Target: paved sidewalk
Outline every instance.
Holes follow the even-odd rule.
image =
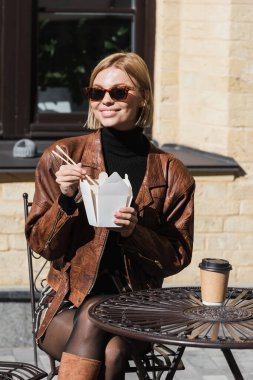
[[[176,373],[174,380],[235,380],[221,351],[217,349],[186,348],[185,352],[183,356],[183,361],[185,366],[185,370],[181,370]],[[0,348],[0,361],[21,361],[31,363],[33,363],[33,350],[29,347],[18,347],[20,348],[6,349]],[[253,380],[253,350],[234,350],[233,353],[244,377],[244,380]],[[49,362],[47,356],[41,351],[39,351],[39,367],[47,371],[49,370]],[[138,378],[136,374],[126,374],[126,380],[137,380]],[[161,380],[165,379],[164,375]]]

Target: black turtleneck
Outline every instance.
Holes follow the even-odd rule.
[[[142,128],[138,127],[134,129],[126,131],[121,131],[106,127],[101,130],[103,151],[107,173],[110,175],[114,172],[118,172],[123,179],[126,173],[127,174],[131,183],[133,192],[133,199],[136,198],[145,174],[147,162],[147,157],[149,150],[149,143],[146,137],[144,136]]]
[[[133,200],[135,200],[139,190],[145,174],[147,162],[147,157],[149,150],[149,142],[142,132],[142,129],[139,127],[129,131],[119,131],[112,128],[103,128],[101,132],[102,138],[102,144],[105,164],[108,175],[110,175],[114,172],[117,172],[123,179],[126,173],[127,174],[131,183],[133,192]],[[119,234],[115,232],[110,232],[107,241],[104,253],[100,265],[100,270],[102,271],[106,268],[109,272],[114,273],[116,272],[122,274],[125,272],[123,258],[120,247],[118,245],[118,240]],[[99,280],[97,284],[101,284]]]

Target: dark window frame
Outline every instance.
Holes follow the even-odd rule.
[[[53,139],[70,136],[79,135],[82,131],[82,126],[86,118],[85,113],[59,114],[42,114],[38,115],[35,111],[36,94],[35,81],[36,59],[34,52],[36,47],[36,41],[34,37],[34,31],[36,27],[37,7],[35,0],[0,0],[0,19],[1,23],[0,32],[0,54],[2,58],[0,64],[0,139],[34,138],[37,139]],[[155,0],[136,0],[136,10],[131,11],[135,12],[136,22],[135,45],[135,51],[143,57],[149,68],[152,80],[153,80],[154,64],[155,30]],[[82,9],[82,12],[86,12],[98,11],[91,8]],[[145,132],[151,137],[151,128]],[[129,9],[120,9],[120,12],[129,11]],[[109,13],[113,13],[112,8]]]

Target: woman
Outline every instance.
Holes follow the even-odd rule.
[[[40,160],[36,171],[35,192],[33,204],[26,226],[27,239],[32,249],[52,262],[48,277],[48,287],[44,293],[38,311],[38,341],[42,349],[60,361],[59,379],[90,380],[96,379],[117,380],[124,379],[124,371],[129,355],[129,349],[123,339],[100,330],[88,318],[88,308],[103,295],[148,288],[161,287],[163,279],[180,271],[191,262],[193,238],[193,203],[194,181],[180,161],[150,144],[143,133],[143,128],[152,123],[153,101],[149,75],[145,62],[135,53],[116,53],[102,60],[94,69],[86,93],[89,99],[88,127],[97,131],[83,136],[63,139],[47,149]],[[116,171],[123,177],[127,172],[133,189],[133,200],[131,206],[115,210],[114,221],[121,228],[113,229],[91,227],[88,223],[79,188],[79,181],[87,175],[94,179],[102,170],[110,174]],[[78,165],[66,164],[52,154],[57,143]],[[136,342],[144,350],[147,345]]]

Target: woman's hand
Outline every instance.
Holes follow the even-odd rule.
[[[79,182],[82,179],[84,179],[86,172],[86,170],[82,168],[82,164],[78,163],[77,165],[68,164],[66,165],[62,165],[56,173],[55,172],[56,178],[56,182],[59,184],[61,192],[65,195],[70,197],[73,196],[78,188]]]
[[[114,223],[120,226],[122,226],[119,232],[119,229],[115,230],[120,233],[122,237],[127,237],[131,235],[138,221],[136,210],[132,207],[123,207],[118,210],[114,215],[115,216]]]

